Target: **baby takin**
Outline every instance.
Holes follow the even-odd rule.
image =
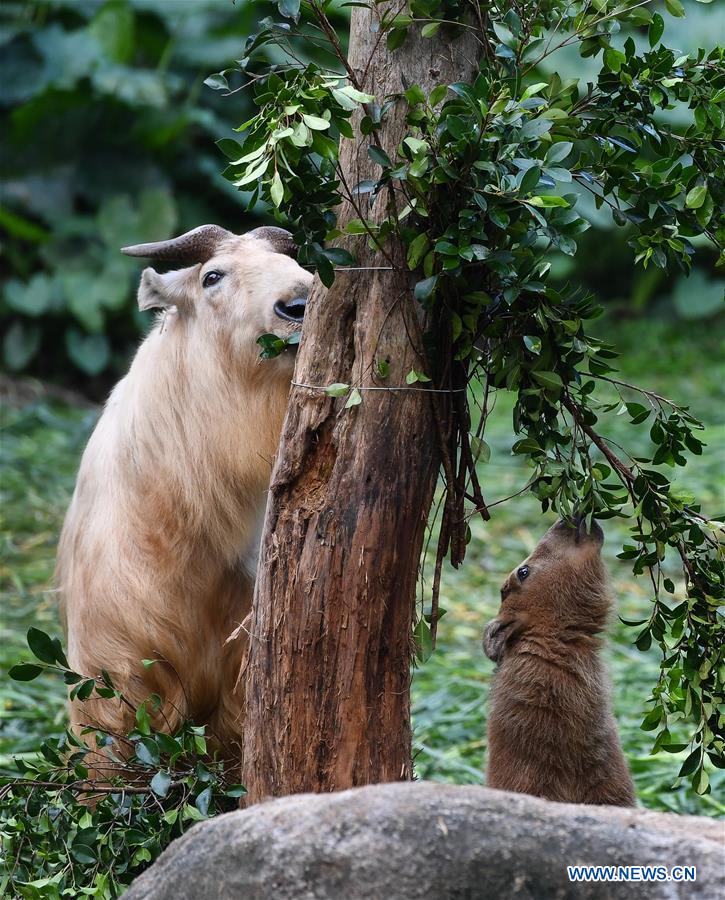
[[[157,724],[172,730],[186,717],[206,726],[214,746],[226,756],[235,756],[240,734],[240,705],[233,695],[245,647],[244,636],[227,643],[227,638],[250,611],[261,525],[272,464],[285,412],[295,358],[289,350],[272,360],[260,360],[257,338],[265,332],[287,338],[300,330],[312,276],[290,256],[295,246],[288,231],[263,227],[240,236],[208,224],[170,241],[124,248],[126,254],[188,265],[161,275],[149,267],[143,271],[138,296],[139,308],[163,311],[135,355],[128,374],[114,388],[83,455],[75,489],[60,538],[56,573],[72,668],[88,676],[107,670],[130,705],[99,699],[71,704],[71,724],[78,733],[87,725],[123,735],[134,725],[133,708],[155,693],[164,700]],[[141,660],[156,660],[146,668]]]
[[[554,801],[604,805],[635,806],[634,788],[621,748],[612,711],[607,673],[601,657],[602,643],[599,634],[604,630],[610,606],[607,575],[601,557],[603,532],[595,521],[587,533],[583,518],[573,525],[561,520],[548,530],[529,557],[509,575],[502,588],[500,613],[485,629],[483,644],[486,654],[498,664],[493,683],[488,724],[488,757],[487,780],[490,787],[535,795]]]

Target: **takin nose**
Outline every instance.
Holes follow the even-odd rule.
[[[288,301],[278,300],[273,307],[275,314],[282,319],[293,322],[301,323],[304,317],[307,300],[305,297],[298,297]]]
[[[602,529],[596,520],[591,519],[591,529],[587,531],[586,515],[576,514],[573,518],[575,526],[575,540],[578,544],[581,541],[590,541],[601,546],[604,541],[604,534]]]

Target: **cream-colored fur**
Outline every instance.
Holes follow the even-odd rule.
[[[244,647],[244,637],[224,643],[250,609],[261,515],[287,400],[294,359],[289,351],[274,360],[260,361],[256,338],[265,331],[288,336],[297,326],[276,316],[273,303],[307,294],[312,276],[262,240],[244,236],[227,239],[207,263],[163,275],[146,268],[139,291],[139,306],[167,308],[139,349],[127,375],[114,389],[84,453],[75,490],[60,539],[57,572],[71,668],[90,676],[105,668],[133,707],[155,692],[165,700],[157,722],[173,729],[184,716],[206,724],[214,743],[225,756],[233,757],[240,733],[240,700],[233,695]],[[133,724],[133,710],[117,701],[96,699],[71,705],[71,723],[79,733],[87,724],[123,735]],[[202,278],[212,270],[226,273],[217,286],[202,288]],[[145,669],[141,659],[158,660]]]

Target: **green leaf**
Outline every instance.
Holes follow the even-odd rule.
[[[710,787],[710,783],[708,774],[704,768],[702,768],[693,779],[692,783],[695,790],[698,795],[709,793]]]
[[[474,459],[474,461],[486,464],[490,461],[491,453],[491,449],[488,443],[484,440],[475,435],[472,435],[470,441],[472,454]]]
[[[226,77],[224,73],[220,72],[207,77],[204,81],[204,85],[214,90],[229,90],[229,85]]]
[[[625,54],[613,47],[608,47],[605,51],[603,57],[605,66],[611,71],[615,73],[619,73],[623,64],[626,62],[626,58]]]
[[[135,753],[136,757],[141,763],[152,767],[158,765],[159,761],[159,752],[158,748],[152,740],[140,741],[136,744]]]
[[[7,330],[3,338],[3,357],[8,369],[14,372],[22,371],[36,355],[40,347],[41,337],[40,329],[35,325],[29,325],[19,320],[14,322]]]
[[[233,182],[234,186],[241,187],[256,181],[265,173],[272,159],[272,156],[266,156],[258,163],[249,165],[242,176],[238,180]]]
[[[552,144],[547,153],[545,159],[545,165],[549,166],[562,161],[570,154],[573,148],[573,143],[569,141],[559,141]]]
[[[425,255],[429,251],[430,244],[427,233],[423,233],[416,236],[408,248],[407,257],[408,266],[411,270],[417,268]]]
[[[337,247],[330,247],[321,251],[324,256],[333,264],[339,266],[349,266],[354,264],[355,260],[351,253],[343,248]]]
[[[274,334],[268,333],[260,335],[256,340],[256,342],[262,349],[260,356],[263,359],[271,359],[279,356],[286,346],[286,341]]]
[[[150,783],[151,790],[158,796],[162,798],[166,796],[170,788],[172,780],[171,776],[168,772],[158,771],[154,776]]]
[[[542,344],[540,337],[536,336],[530,336],[526,335],[528,336],[524,336],[524,343],[528,350],[537,355],[540,353]]]
[[[39,660],[52,665],[57,662],[57,652],[58,648],[52,639],[44,632],[34,627],[30,627],[27,633],[27,642],[30,649]]]
[[[683,4],[678,0],[665,0],[665,5],[669,13],[674,17],[685,17],[685,10]]]
[[[369,146],[367,152],[370,159],[384,168],[392,168],[392,163],[387,153],[380,148],[375,146]]]
[[[431,92],[429,99],[430,106],[433,107],[437,106],[445,97],[447,93],[447,85],[442,84],[435,87]]]
[[[195,801],[195,806],[203,816],[207,816],[212,795],[212,787],[207,787],[198,795]]]
[[[351,111],[358,110],[359,104],[346,94],[341,91],[341,90],[333,88],[331,92],[336,101],[346,110]]]
[[[678,777],[685,777],[691,774],[701,765],[702,757],[702,752],[700,748],[697,748],[690,753],[682,765],[678,773]]]
[[[225,796],[232,798],[236,798],[241,797],[247,794],[247,789],[241,784],[229,786],[224,792]]]
[[[658,13],[654,13],[653,16],[652,22],[649,27],[648,36],[650,47],[654,47],[660,39],[664,31],[665,25],[662,16]]]
[[[419,85],[413,84],[404,91],[404,95],[409,104],[414,105],[425,103],[426,98],[424,93]]]
[[[429,659],[432,654],[433,650],[431,628],[424,618],[420,618],[417,623],[414,630],[414,638],[416,646],[416,656],[421,663],[425,663]]]
[[[38,317],[49,310],[53,302],[54,295],[58,292],[57,284],[45,274],[36,274],[25,284],[17,279],[11,279],[6,282],[4,292],[5,301],[10,308],[27,316]]]
[[[361,404],[362,400],[361,393],[357,388],[353,388],[350,392],[349,396],[344,408],[350,408]]]
[[[702,206],[705,201],[707,194],[707,185],[697,185],[688,192],[686,196],[686,206],[692,209],[696,209]]]
[[[329,385],[325,389],[325,394],[332,397],[340,397],[348,393],[350,389],[349,384],[341,383],[334,383]]]
[[[35,664],[24,663],[22,664],[17,664],[11,667],[8,674],[11,679],[24,682],[33,680],[39,676],[44,668]]]
[[[78,862],[85,865],[93,865],[97,860],[96,856],[92,848],[84,844],[75,844],[70,848],[70,852],[74,859]]]
[[[552,128],[553,124],[552,120],[541,118],[536,118],[528,121],[521,129],[519,133],[519,139],[522,143],[526,141],[538,138],[547,133]]]
[[[279,174],[276,170],[270,188],[270,197],[275,207],[279,208],[282,202],[284,194],[284,188]]]
[[[301,0],[278,0],[278,10],[283,17],[293,19],[296,24],[299,21]]]
[[[648,731],[655,730],[662,721],[663,715],[662,707],[657,706],[649,712],[645,717],[640,727],[643,730]]]
[[[541,170],[536,164],[527,169],[524,173],[519,186],[519,195],[526,195],[535,189],[541,176]]]
[[[135,717],[137,728],[142,734],[149,735],[151,732],[150,720],[145,702],[139,705],[136,711]]]
[[[135,44],[135,33],[134,12],[132,6],[123,0],[108,0],[96,14],[88,26],[87,32],[97,40],[107,57],[114,62],[122,64],[129,62],[133,56]]]
[[[236,141],[229,138],[223,138],[216,141],[216,145],[224,156],[229,160],[237,160],[243,147]]]
[[[538,82],[526,88],[524,92],[521,97],[521,102],[537,94],[542,90],[548,86],[548,82]]]
[[[309,114],[303,114],[302,119],[305,125],[312,130],[327,130],[330,126],[330,121],[321,117]]]
[[[340,92],[361,104],[370,103],[375,101],[374,95],[360,91],[349,85],[339,88]]]
[[[546,388],[560,390],[563,388],[563,383],[561,377],[556,372],[550,371],[532,371],[531,374],[535,380]]]
[[[429,22],[421,28],[421,33],[422,37],[426,38],[430,38],[436,35],[440,28],[441,22]]]
[[[647,407],[641,404],[630,402],[632,403],[625,403],[627,411],[631,418],[632,424],[639,424],[643,422],[648,418],[652,411],[651,407]]]
[[[512,452],[516,455],[525,454],[529,455],[542,453],[542,449],[536,440],[532,438],[525,438],[518,441],[516,441],[512,447]]]
[[[529,198],[526,202],[534,206],[543,208],[564,207],[568,207],[569,205],[568,201],[562,197],[554,195],[543,195]]]
[[[107,337],[102,334],[85,336],[75,328],[69,328],[65,336],[66,349],[71,360],[85,373],[92,376],[98,375],[106,369],[110,361],[110,345]]]
[[[414,296],[419,301],[423,301],[429,298],[433,294],[439,277],[435,275],[416,283],[414,290]]]

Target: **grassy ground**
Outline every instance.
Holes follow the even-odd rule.
[[[4,415],[0,584],[3,593],[0,644],[0,770],[6,769],[11,755],[31,753],[41,738],[60,730],[64,721],[63,686],[47,678],[24,684],[10,682],[5,675],[9,666],[28,655],[24,637],[29,624],[59,634],[56,604],[50,586],[57,535],[70,494],[79,456],[95,417],[93,412],[65,403],[38,398],[7,406]],[[492,667],[479,648],[483,625],[497,612],[499,587],[506,573],[529,552],[553,518],[543,516],[533,499],[524,495],[496,508],[491,523],[474,522],[468,559],[461,571],[446,570],[440,604],[448,610],[440,625],[438,649],[414,678],[414,717],[418,776],[445,781],[481,783],[485,748],[486,695]],[[708,512],[723,509],[723,456],[725,412],[722,358],[715,330],[704,325],[697,327],[651,321],[624,322],[610,335],[625,353],[621,366],[624,376],[687,404],[707,422],[708,451],[679,476],[681,483],[694,491]],[[612,624],[609,652],[617,717],[642,804],[651,807],[715,815],[724,813],[721,778],[713,777],[713,795],[697,799],[688,789],[670,790],[680,763],[676,756],[648,754],[651,736],[639,729],[646,698],[659,670],[657,652],[641,653],[632,646],[633,631],[617,622]],[[493,450],[490,463],[480,471],[488,502],[513,493],[527,481],[527,470],[518,458],[511,456],[510,401],[502,395],[491,418],[486,437]],[[634,579],[626,564],[614,559],[626,532],[623,525],[608,523],[605,549],[621,616],[640,619],[647,611],[650,598],[645,579]],[[621,418],[612,420],[609,434],[636,449],[637,430]]]

